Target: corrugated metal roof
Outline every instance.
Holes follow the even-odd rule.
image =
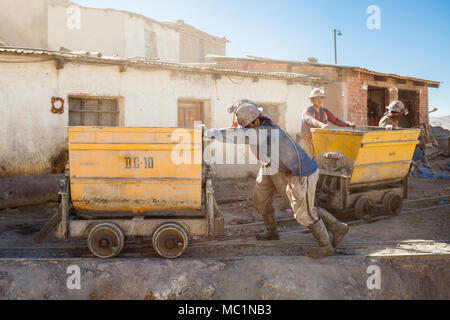
[[[41,57],[44,56],[55,59],[60,59],[68,61],[74,61],[86,63],[135,66],[138,67],[148,67],[173,70],[184,72],[212,74],[233,75],[248,77],[259,77],[264,78],[290,80],[312,85],[313,84],[319,84],[329,82],[321,77],[308,76],[303,74],[295,73],[270,72],[248,71],[233,69],[218,68],[211,66],[201,66],[189,65],[142,59],[143,58],[128,58],[113,56],[109,57],[104,55],[100,57],[77,53],[61,51],[56,51],[41,49],[10,47],[0,47],[0,54],[8,55]]]
[[[431,85],[438,85],[442,82],[417,78],[405,75],[401,75],[390,73],[384,73],[360,67],[352,66],[337,65],[316,63],[308,62],[295,61],[274,59],[254,56],[248,56],[248,58],[241,58],[244,60],[250,60],[248,59],[264,62],[283,63],[301,65],[310,65],[320,67],[329,67],[349,69],[368,73],[373,74],[378,76],[391,77],[399,79],[409,80],[427,83]]]

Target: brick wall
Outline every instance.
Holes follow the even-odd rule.
[[[424,87],[420,89],[419,94],[419,123],[427,123],[429,122],[428,105],[428,87]]]
[[[180,63],[197,63],[205,61],[204,57],[208,54],[225,55],[226,51],[226,43],[218,40],[209,39],[189,32],[185,32],[181,31],[180,34]],[[203,48],[203,60],[201,57],[201,46],[200,42],[202,42]]]
[[[388,88],[389,92],[388,97],[389,103],[398,99],[398,85],[395,79],[389,78],[383,81],[369,73],[352,69],[336,68],[332,66],[318,66],[311,64],[306,64],[302,65],[285,63],[267,63],[256,61],[235,59],[237,60],[221,60],[215,61],[218,65],[223,68],[267,72],[288,72],[297,73],[314,76],[320,76],[343,84],[344,92],[344,97],[343,102],[339,101],[336,106],[328,100],[328,104],[333,105],[336,113],[346,115],[348,121],[354,122],[360,126],[364,126],[368,125],[367,92],[368,85]],[[402,89],[413,90],[417,90],[418,94],[417,108],[418,112],[414,122],[419,123],[428,122],[428,88],[412,84],[405,87],[405,84],[401,85]]]
[[[248,65],[248,71],[267,72],[291,72],[292,67],[288,64],[284,64],[266,63],[252,63]]]
[[[355,123],[359,126],[367,126],[367,116],[368,112],[367,107],[367,87],[363,87],[363,79],[359,76],[352,76],[345,79],[345,102],[344,108],[347,108],[347,120]]]
[[[338,76],[336,68],[332,67],[319,67],[312,65],[304,65],[302,66],[293,66],[292,68],[292,72],[297,73],[299,73],[309,75],[320,76],[325,77],[329,79],[336,80],[338,79]]]
[[[236,70],[244,70],[244,71],[248,70],[249,61],[239,60],[220,60],[216,61],[215,59],[206,58],[208,59],[205,59],[205,62],[212,62],[216,63],[218,68]]]

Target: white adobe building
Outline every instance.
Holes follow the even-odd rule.
[[[0,5],[0,46],[9,46],[31,48],[39,48],[53,50],[69,49],[69,51],[81,51],[100,52],[106,56],[135,57],[145,57],[167,62],[182,63],[203,63],[206,55],[210,54],[225,55],[228,40],[224,37],[213,36],[188,24],[181,20],[174,22],[163,22],[135,13],[121,10],[92,8],[81,6],[72,1],[64,0],[1,0]]]
[[[0,177],[45,174],[57,171],[67,149],[67,125],[127,126],[134,127],[193,127],[193,120],[202,121],[208,127],[229,127],[232,119],[226,108],[241,98],[250,98],[265,108],[264,112],[294,136],[300,129],[301,112],[309,103],[308,96],[312,86],[324,84],[319,78],[309,77],[300,74],[286,73],[255,72],[190,66],[137,59],[98,57],[62,52],[0,48]],[[217,168],[219,176],[233,177],[248,174],[248,167],[241,170],[224,165]],[[57,113],[63,100],[65,109]]]

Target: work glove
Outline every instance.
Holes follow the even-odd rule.
[[[349,127],[354,128],[356,127],[356,124],[352,122],[348,122]]]
[[[321,124],[321,128],[326,129],[330,127],[326,124]]]
[[[205,135],[207,138],[212,140],[221,135],[220,130],[216,128],[212,128],[212,129],[207,130],[205,134]]]
[[[207,128],[205,124],[200,124],[202,125],[197,125],[194,129],[202,130],[202,132],[204,132],[208,129]]]

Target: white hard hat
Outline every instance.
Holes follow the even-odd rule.
[[[323,90],[320,88],[316,88],[312,90],[309,97],[310,99],[313,98],[317,97],[321,97],[325,98],[325,94],[324,90]]]
[[[393,101],[390,105],[385,108],[389,109],[387,110],[392,113],[392,112],[401,114],[406,115],[408,114],[408,110],[405,107],[403,102],[399,101]]]
[[[261,111],[253,104],[247,103],[245,103],[240,105],[238,109],[236,111],[236,116],[238,124],[242,127],[246,127],[254,121],[261,115]]]
[[[258,108],[262,113],[263,109],[264,108],[259,108],[254,102],[248,99],[241,99],[233,104],[229,109],[228,107],[228,112],[230,113],[234,113],[241,105],[246,104],[251,104],[255,106],[255,108]]]

